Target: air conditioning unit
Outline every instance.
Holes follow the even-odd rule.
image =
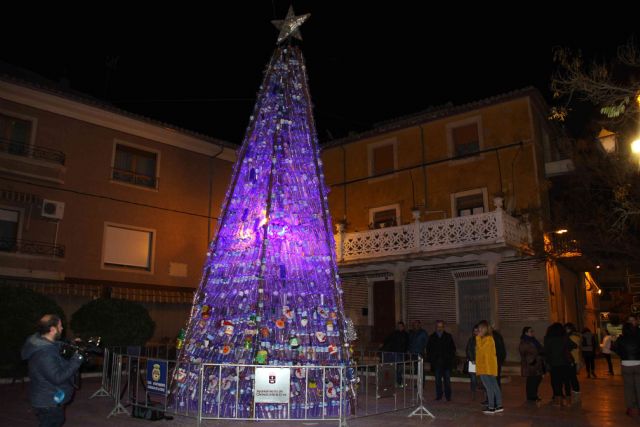
[[[43,217],[55,219],[63,219],[65,203],[63,202],[44,199],[42,205],[41,216]]]

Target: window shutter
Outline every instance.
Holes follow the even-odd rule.
[[[479,150],[479,140],[478,127],[477,123],[473,123],[466,125],[457,127],[452,129],[452,135],[454,147],[454,155],[461,155],[471,153]]]
[[[394,170],[394,147],[392,143],[388,145],[381,146],[373,149],[373,174],[379,174],[392,171]]]

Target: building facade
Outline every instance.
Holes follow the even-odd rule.
[[[371,131],[326,144],[323,155],[327,184],[331,187],[330,208],[337,228],[336,245],[347,310],[358,326],[363,342],[378,344],[392,331],[397,321],[418,319],[431,331],[436,320],[444,320],[456,339],[459,349],[463,349],[474,324],[483,319],[491,321],[505,336],[510,358],[519,359],[516,349],[523,326],[533,326],[541,336],[552,321],[583,323],[585,309],[594,309],[583,270],[566,267],[560,258],[545,250],[545,239],[553,240],[554,234],[549,221],[548,175],[561,172],[566,165],[554,148],[553,139],[559,137],[547,122],[546,105],[536,89],[526,89],[458,107],[445,107],[383,123]]]
[[[502,331],[508,344],[510,358],[518,358],[515,348],[522,326],[534,326],[540,335],[551,321],[572,321],[589,326],[597,316],[597,287],[579,253],[557,249],[560,238],[549,224],[548,178],[569,169],[554,149],[555,130],[547,125],[545,103],[535,89],[528,89],[461,106],[440,108],[380,124],[372,131],[325,144],[322,154],[333,222],[336,226],[336,246],[347,311],[359,329],[361,346],[374,346],[383,341],[397,321],[419,319],[429,331],[438,318],[445,321],[461,349],[475,323],[487,318]],[[0,75],[0,285],[28,286],[54,297],[69,316],[84,302],[102,296],[140,301],[148,308],[157,325],[154,340],[172,340],[189,315],[194,290],[201,279],[201,268],[231,176],[236,146],[118,110],[105,103],[52,86]]]
[[[147,307],[156,323],[155,339],[173,338],[189,313],[194,289],[198,284],[208,243],[213,234],[235,156],[233,145],[117,110],[107,104],[44,84],[3,76],[0,80],[0,280],[3,285],[27,286],[50,295],[63,307],[68,317],[84,302],[102,296],[139,301]]]

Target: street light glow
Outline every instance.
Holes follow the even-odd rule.
[[[640,155],[640,138],[638,139],[637,139],[631,143],[631,150],[634,154],[639,155]]]
[[[555,233],[558,234],[563,234],[568,232],[568,230],[566,229],[558,229],[560,230],[556,230]]]

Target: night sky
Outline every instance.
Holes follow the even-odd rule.
[[[602,59],[615,53],[615,47],[627,40],[637,26],[632,11],[576,10],[567,14],[535,2],[536,9],[523,2],[491,11],[486,3],[470,6],[459,3],[395,2],[293,1],[296,14],[311,12],[311,18],[302,26],[303,50],[307,63],[319,137],[323,141],[370,128],[377,122],[450,102],[461,104],[528,86],[538,87],[549,101],[549,79],[553,69],[552,47],[558,45],[580,48],[590,57]],[[241,142],[265,66],[273,49],[278,32],[269,21],[285,17],[289,1],[237,1],[223,9],[215,2],[199,8],[150,6],[153,10],[142,13],[119,8],[69,11],[56,10],[60,17],[47,16],[47,10],[24,26],[24,14],[3,21],[0,60],[35,72],[56,81],[65,76],[73,89],[106,100],[123,109],[235,143]],[[110,58],[117,58],[117,65],[109,74],[107,64]],[[38,31],[36,39],[20,36],[26,31]]]

